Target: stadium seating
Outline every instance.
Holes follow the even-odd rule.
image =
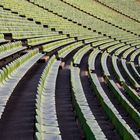
[[[136,140],[140,139],[140,51],[140,26],[139,11],[140,2],[133,0],[121,1],[108,0],[45,0],[1,0],[0,3],[0,137],[2,140],[7,139],[23,139],[52,140],[69,140],[73,139],[80,140],[103,140],[110,139],[117,140],[121,139],[126,140]]]

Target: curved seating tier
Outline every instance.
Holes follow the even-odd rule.
[[[12,62],[7,65],[0,70],[0,93],[1,101],[2,101],[0,106],[2,109],[0,113],[2,116],[2,112],[3,112],[6,105],[12,93],[19,82],[31,67],[40,59],[43,55],[39,53],[38,49],[31,51],[28,53],[19,58]]]
[[[78,51],[77,52],[74,56],[73,58],[73,62],[74,66],[79,66],[81,61],[83,57],[88,51],[92,50],[92,49],[91,45],[88,45],[84,47]]]
[[[38,92],[36,102],[36,130],[37,128],[36,136],[38,140],[49,139],[53,139],[53,136],[56,140],[60,140],[61,136],[58,124],[56,112],[55,99],[55,92],[56,80],[59,67],[61,61],[56,60],[55,56],[52,56],[52,57],[49,61],[41,77],[38,87]],[[48,137],[50,134],[50,138]]]
[[[82,127],[86,135],[86,138],[89,139],[106,139],[106,137],[102,131],[95,118],[91,111],[86,99],[84,93],[81,83],[79,75],[79,68],[75,67],[72,67],[71,65],[71,80],[72,88],[73,96],[72,94],[73,103],[75,107],[76,113],[80,121]]]
[[[0,46],[0,60],[1,60],[11,55],[24,50],[28,47],[22,47],[22,43],[20,42],[13,42],[11,43],[5,44]]]
[[[67,38],[66,35],[54,35],[56,36],[51,36],[38,38],[28,39],[28,45],[32,46],[45,43],[52,41],[63,39],[66,39]]]
[[[67,46],[65,45],[73,43],[75,42],[75,39],[73,38],[69,38],[67,39],[68,38],[58,41],[53,42],[49,44],[43,45],[42,47],[44,52],[49,52],[55,49],[57,49],[63,46]],[[53,37],[53,39],[54,39],[54,38]]]
[[[80,41],[78,42],[77,42],[66,47],[58,51],[58,56],[60,59],[64,59],[68,54],[74,50],[79,48],[82,47],[83,47],[83,43]]]
[[[135,79],[134,79],[128,70],[126,65],[126,61],[125,60],[121,60],[121,62],[122,68],[124,72],[124,76],[125,74],[127,78],[128,76],[128,79],[131,84],[134,88],[139,89],[139,85]]]

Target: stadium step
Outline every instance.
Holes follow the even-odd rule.
[[[60,125],[60,130],[62,135],[62,139],[66,140],[82,140],[83,135],[80,129],[80,127],[77,121],[76,122],[76,117],[73,108],[71,98],[70,80],[70,70],[67,68],[69,64],[67,62],[67,66],[66,64],[63,69],[60,69],[58,75],[57,79],[56,92],[56,107],[58,119],[59,127]]]

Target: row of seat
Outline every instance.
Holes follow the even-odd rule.
[[[126,60],[121,60],[121,68],[123,69],[124,73],[123,73],[127,78],[128,76],[128,79],[132,86],[138,90],[139,90],[140,86],[138,82],[134,79],[132,75],[127,68],[126,63],[127,63]]]
[[[31,46],[32,46],[45,43],[52,41],[64,39],[68,38],[67,37],[66,35],[53,35],[51,36],[44,37],[36,38],[28,39],[28,45]]]
[[[85,54],[86,53],[90,50],[92,50],[92,49],[91,45],[87,45],[83,47],[83,48],[76,52],[76,53],[73,58],[73,65],[76,66],[80,66],[81,61],[83,57]]]
[[[61,61],[56,60],[55,56],[52,56],[42,74],[38,87],[38,92],[36,100],[36,137],[38,140],[42,140],[47,139],[51,140],[55,139],[56,140],[60,140],[61,138],[61,133],[60,133],[58,121],[56,111],[55,94],[56,80],[59,67]]]
[[[64,59],[69,53],[70,55],[70,51],[71,52],[74,50],[83,46],[83,44],[80,40],[79,42],[75,42],[74,44],[69,45],[69,46],[62,49],[58,51],[58,58],[60,59]]]
[[[70,43],[74,43],[75,41],[75,39],[73,38],[66,38],[68,39],[64,39],[57,41],[55,41],[53,42],[42,46],[43,50],[43,52],[49,52],[55,49],[57,49],[63,46],[65,46]],[[54,37],[53,39],[55,39]]]
[[[24,55],[12,62],[7,65],[0,70],[0,109],[0,118],[10,97],[13,91],[19,82],[31,67],[44,55],[42,54],[40,54],[38,49],[31,51],[28,53]]]
[[[10,56],[18,52],[25,50],[27,47],[23,47],[21,42],[19,41],[17,42],[13,42],[5,44],[0,46],[0,60],[1,60],[8,57],[9,56]]]
[[[79,74],[80,72],[79,68],[77,67],[73,67],[71,64],[71,76],[72,92],[73,92],[72,97],[73,102],[75,109],[77,115],[83,130],[84,130],[84,132],[87,140],[88,139],[93,139],[91,140],[96,139],[106,139],[106,137],[102,131],[102,130],[98,124],[98,123],[91,111],[86,99],[81,83]]]

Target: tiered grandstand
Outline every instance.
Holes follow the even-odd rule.
[[[137,0],[49,0],[0,0],[0,140],[93,140],[140,140],[140,2]]]

